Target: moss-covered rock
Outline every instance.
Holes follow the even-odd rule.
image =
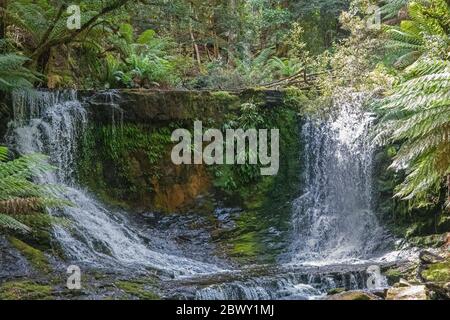
[[[346,289],[344,288],[334,288],[330,290],[327,293],[327,295],[334,295],[342,293],[346,291]]]
[[[427,248],[433,247],[436,248],[443,246],[446,242],[446,235],[444,234],[436,234],[427,236],[412,237],[407,240],[413,245],[418,247]]]
[[[379,300],[381,299],[377,296],[369,292],[360,290],[356,290],[352,291],[348,291],[332,295],[326,297],[325,300]]]
[[[51,286],[38,283],[31,281],[10,281],[12,282],[7,282],[0,285],[0,300],[48,300],[53,299]]]
[[[148,281],[138,280],[132,281],[128,280],[126,281],[117,281],[115,284],[118,288],[122,290],[128,295],[134,298],[137,298],[143,300],[159,300],[160,296],[155,292],[154,281]]]
[[[402,271],[401,271],[397,269],[391,269],[387,271],[383,274],[386,276],[388,283],[389,284],[391,285],[399,281],[404,276]]]
[[[411,239],[414,245],[423,246],[439,246],[439,236],[434,235],[448,232],[450,225],[450,211],[443,209],[445,200],[444,190],[433,205],[419,208],[412,208],[408,202],[395,197],[396,192],[395,188],[405,180],[405,172],[392,170],[389,167],[398,151],[400,147],[399,145],[390,145],[376,151],[374,164],[375,170],[374,174],[375,196],[376,211],[383,223],[389,227],[393,233],[403,238]]]
[[[445,283],[450,282],[450,258],[445,261],[433,264],[431,264],[422,272],[422,276],[426,281],[433,282],[441,282]]]
[[[48,260],[46,255],[41,251],[14,237],[9,237],[9,241],[13,247],[23,254],[23,255],[31,264],[36,270],[45,273],[51,272],[51,267]]]

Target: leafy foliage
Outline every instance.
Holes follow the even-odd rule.
[[[380,12],[384,19],[389,19],[393,18],[398,15],[398,12],[404,7],[408,4],[409,0],[385,0],[387,1],[383,1],[383,4],[380,10],[382,12]]]
[[[411,20],[402,21],[399,27],[389,28],[387,32],[391,38],[395,38],[395,47],[407,51],[401,53],[394,66],[401,67],[409,66],[399,76],[397,82],[387,96],[379,102],[378,107],[383,116],[378,127],[376,141],[386,144],[397,142],[401,144],[400,150],[395,157],[391,167],[398,170],[402,169],[406,170],[407,175],[403,183],[398,186],[396,196],[409,200],[413,206],[422,206],[439,203],[441,187],[446,183],[450,191],[450,155],[450,66],[447,53],[449,47],[448,36],[450,12],[447,3],[441,0],[411,2],[409,6],[409,13]],[[450,205],[450,197],[446,204]]]
[[[381,111],[385,113],[379,126],[378,140],[382,142],[390,142],[403,141],[401,147],[391,167],[397,169],[406,169],[408,174],[404,182],[398,187],[397,196],[407,199],[420,206],[435,202],[445,177],[450,174],[450,75],[450,66],[449,61],[421,59],[408,68],[405,75],[405,80],[399,83],[386,98],[381,101]]]
[[[22,65],[28,60],[28,58],[13,54],[4,54],[0,56],[0,90],[7,91],[19,88],[32,87],[32,82],[39,79],[35,75]]]
[[[391,26],[386,28],[386,33],[389,38],[386,47],[398,55],[394,66],[401,69],[410,65],[420,57],[425,54],[439,56],[445,55],[450,42],[446,31],[450,25],[450,13],[448,6],[444,0],[434,0],[430,2],[422,3],[424,1],[412,2],[408,7],[408,11],[410,19],[401,21],[399,26]]]
[[[130,88],[137,87],[151,87],[165,85],[176,85],[179,81],[178,75],[183,68],[180,62],[186,62],[177,56],[171,56],[169,52],[173,45],[169,39],[157,38],[154,30],[150,29],[143,32],[135,39],[133,27],[128,24],[122,24],[120,28],[121,38],[116,39],[116,43],[120,43],[121,40],[126,42],[122,46],[125,48],[119,56],[111,54],[107,54],[107,70],[108,70],[106,82],[113,87],[126,87]]]
[[[26,232],[30,231],[29,227],[19,221],[24,216],[41,214],[47,207],[58,207],[70,204],[62,200],[58,199],[55,195],[59,187],[53,185],[41,184],[36,184],[31,179],[37,175],[42,174],[53,168],[46,163],[46,157],[36,154],[32,155],[28,155],[9,161],[8,154],[8,149],[0,146],[0,228],[6,228]]]

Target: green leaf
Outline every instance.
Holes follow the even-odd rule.
[[[131,44],[133,41],[134,36],[133,35],[133,26],[125,23],[120,25],[119,32],[124,39],[125,39],[127,43]]]
[[[154,38],[156,34],[155,30],[149,29],[145,31],[139,36],[138,41],[139,44],[149,44]]]

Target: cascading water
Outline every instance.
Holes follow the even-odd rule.
[[[58,195],[68,200],[74,205],[63,209],[54,209],[49,211],[51,215],[65,218],[70,222],[69,226],[54,225],[55,238],[59,241],[65,252],[72,260],[98,267],[116,265],[154,268],[179,274],[190,274],[216,272],[221,270],[217,267],[189,259],[151,250],[151,238],[148,244],[142,238],[138,229],[133,228],[125,216],[119,213],[113,213],[96,200],[86,191],[77,186],[74,176],[75,171],[77,148],[77,140],[82,133],[88,120],[87,112],[82,103],[77,99],[76,92],[51,92],[25,91],[13,93],[15,120],[9,137],[10,143],[16,151],[22,154],[41,153],[49,155],[50,162],[56,167],[55,171],[39,176],[40,182],[60,185],[64,190]]]
[[[363,104],[368,95],[361,93],[344,93],[339,97],[334,98],[333,113],[328,119],[320,120],[306,119],[301,131],[302,139],[306,144],[303,151],[305,168],[304,177],[304,193],[294,202],[292,219],[293,231],[291,244],[281,269],[267,276],[249,277],[200,289],[196,293],[196,299],[309,299],[322,296],[330,289],[340,287],[348,289],[362,289],[367,288],[366,280],[372,273],[373,264],[400,259],[401,252],[393,251],[394,239],[380,225],[373,210],[372,195],[372,173],[374,148],[369,140],[369,130],[374,119],[373,115],[364,111]],[[311,271],[295,270],[309,265],[321,271],[315,274]],[[385,277],[377,276],[376,286],[387,286]]]
[[[372,195],[372,173],[374,148],[368,137],[373,118],[371,114],[364,111],[363,104],[366,95],[362,93],[348,93],[334,99],[333,114],[326,120],[307,120],[302,129],[302,135],[306,145],[304,152],[305,156],[305,193],[294,202],[293,225],[294,229],[293,240],[290,250],[291,263],[329,264],[368,259],[386,252],[393,241],[380,225],[373,210]]]
[[[306,120],[301,132],[305,147],[303,152],[305,159],[304,194],[294,202],[292,219],[293,235],[286,263],[276,266],[251,267],[246,271],[223,271],[217,266],[174,255],[179,253],[174,246],[168,249],[162,242],[168,242],[154,230],[151,240],[123,214],[109,210],[75,182],[75,170],[78,140],[81,136],[88,121],[87,111],[74,92],[41,92],[31,91],[14,93],[14,106],[15,118],[9,137],[11,146],[21,154],[36,153],[46,153],[57,170],[40,176],[41,182],[60,185],[64,188],[59,195],[73,203],[72,207],[50,210],[51,215],[69,220],[69,225],[54,225],[54,234],[68,256],[74,261],[96,267],[150,267],[180,275],[189,275],[187,283],[175,283],[174,297],[197,299],[308,299],[324,295],[329,289],[340,287],[351,289],[365,288],[368,275],[366,268],[379,257],[392,250],[393,240],[380,225],[372,208],[372,160],[374,151],[367,137],[373,119],[371,114],[365,112],[362,107],[365,94],[349,94],[335,100],[334,115],[325,120]],[[106,103],[121,113],[112,99],[115,93],[111,92]],[[186,277],[177,277],[175,281],[185,281]],[[391,258],[396,259],[397,252]]]

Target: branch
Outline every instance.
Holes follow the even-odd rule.
[[[57,23],[61,17],[65,9],[66,5],[64,4],[62,4],[59,9],[57,13],[57,14],[52,22],[49,26],[48,28],[41,39],[41,40],[37,47],[39,47],[43,45],[48,39],[55,27]]]
[[[60,45],[69,43],[79,36],[82,32],[86,30],[96,23],[98,19],[107,14],[125,5],[129,0],[118,0],[118,1],[102,9],[99,13],[95,15],[84,24],[82,25],[80,29],[76,30],[65,36],[58,39],[52,39],[48,40],[44,43],[36,48],[32,54],[31,53],[31,58],[35,59],[39,57],[50,48],[56,45]]]

